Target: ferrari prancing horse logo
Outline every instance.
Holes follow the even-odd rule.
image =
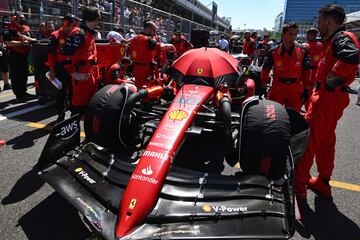
[[[121,47],[120,50],[121,55],[124,55],[124,51],[125,52],[123,47]]]
[[[197,71],[198,74],[201,75],[202,75],[203,71],[203,68],[198,68]]]
[[[299,60],[302,56],[301,52],[297,52],[297,57]]]
[[[134,209],[137,201],[136,199],[132,199],[130,203],[128,208],[130,209]]]

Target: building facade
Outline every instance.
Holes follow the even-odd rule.
[[[285,0],[284,11],[283,23],[296,22],[299,26],[299,31],[300,35],[303,35],[309,27],[316,26],[316,22],[319,9],[324,6],[328,4],[336,4],[341,6],[345,9],[346,13],[350,13],[355,12],[360,10],[360,0],[315,0],[317,1],[311,0]]]
[[[282,28],[283,24],[283,17],[284,15],[282,11],[281,13],[276,16],[273,30],[275,32],[280,32]]]

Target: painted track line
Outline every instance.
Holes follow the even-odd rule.
[[[14,118],[14,117],[28,113],[32,111],[38,110],[49,106],[53,104],[53,102],[49,102],[43,105],[36,105],[26,108],[13,112],[6,114],[2,115],[1,113],[0,116],[0,121],[6,120],[7,119]]]
[[[334,181],[335,180],[330,180],[330,183],[329,181],[330,186],[342,189],[353,191],[360,192],[360,185],[351,184],[342,182]]]
[[[0,94],[0,98],[10,97],[11,96],[15,96],[14,93],[9,93],[4,94],[5,92],[6,91],[10,91],[11,92],[11,90],[5,90],[5,91],[1,91],[4,93],[2,94]],[[32,88],[28,88],[27,91],[28,92],[34,94],[35,94],[35,87],[30,87]]]
[[[329,184],[333,187],[351,191],[360,192],[360,185],[353,184],[341,182],[333,180],[331,180]],[[27,126],[35,128],[43,128],[50,131],[52,130],[52,127],[44,124],[38,123],[31,123],[27,124]],[[80,136],[85,138],[85,134],[82,130]],[[237,164],[233,167],[240,168],[240,166],[241,165]]]

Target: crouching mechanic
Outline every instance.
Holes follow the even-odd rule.
[[[91,7],[83,8],[82,20],[79,31],[68,39],[69,43],[68,47],[72,53],[71,60],[72,64],[68,67],[66,69],[72,77],[72,84],[71,111],[72,115],[77,114],[83,115],[88,104],[93,95],[95,94],[98,89],[99,81],[99,70],[97,64],[97,54],[95,42],[95,35],[100,19],[100,14],[97,8]]]
[[[318,27],[320,34],[323,39],[323,46],[320,55],[320,61],[317,69],[316,78],[316,85],[311,98],[309,108],[305,116],[310,128],[310,136],[307,148],[302,158],[296,167],[295,180],[295,193],[298,200],[302,199],[306,199],[306,192],[307,188],[311,189],[320,194],[327,197],[331,197],[331,189],[329,183],[334,167],[335,149],[336,138],[335,131],[338,121],[341,117],[344,110],[349,104],[348,87],[354,80],[359,60],[359,43],[353,33],[346,32],[342,26],[345,18],[345,12],[342,7],[335,5],[328,5],[320,9],[318,17]],[[319,176],[312,179],[309,172],[312,166],[314,157],[315,157]]]
[[[157,65],[157,60],[155,56],[161,56],[161,53],[167,51],[176,51],[175,47],[171,44],[163,44],[155,40],[154,37],[156,33],[157,27],[155,23],[151,21],[144,21],[144,30],[139,34],[131,40],[129,47],[129,54],[133,62],[133,75],[134,73],[136,87],[141,88],[146,85],[148,87],[152,85],[148,78],[156,79],[160,76],[155,76],[156,69]]]
[[[62,87],[57,93],[57,97],[56,101],[58,118],[57,118],[56,122],[60,122],[64,120],[65,116],[65,105],[67,93],[71,96],[71,76],[65,69],[71,65],[71,55],[73,54],[73,50],[71,47],[72,41],[68,41],[72,39],[72,35],[79,34],[80,29],[78,28],[79,20],[76,16],[68,15],[63,18],[63,23],[61,27],[57,30],[51,33],[50,38],[50,42],[48,52],[48,62],[50,70],[50,80],[53,81],[57,78],[61,81]]]
[[[128,69],[131,64],[131,60],[127,57],[124,57],[121,62],[122,63],[116,63],[108,67],[104,81],[105,86],[106,85],[111,84],[120,84],[125,83],[134,84],[133,80],[132,82],[131,74],[128,73]]]
[[[299,45],[294,43],[298,33],[298,26],[294,23],[289,23],[282,28],[282,43],[272,49],[266,54],[261,75],[262,88],[265,89],[268,82],[270,70],[273,68],[273,74],[272,87],[269,93],[269,99],[294,109],[300,113],[302,102],[305,98],[303,93],[308,93],[308,83],[310,76],[310,68],[311,58],[307,50]]]

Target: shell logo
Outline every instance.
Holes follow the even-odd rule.
[[[172,111],[168,114],[169,118],[169,119],[178,121],[182,121],[184,119],[188,116],[188,113],[186,111],[178,110],[174,110],[176,111]]]
[[[80,167],[78,168],[77,169],[76,167],[75,172],[78,173],[82,171],[82,168]]]
[[[198,74],[201,75],[202,75],[203,71],[203,68],[198,68],[197,71]]]
[[[212,210],[211,206],[207,205],[203,205],[205,206],[202,206],[202,210],[205,212],[211,212]]]
[[[60,39],[59,42],[60,46],[61,45],[65,43],[65,40],[64,39]]]
[[[320,56],[319,55],[315,55],[313,59],[313,60],[317,62],[318,61],[320,60]]]
[[[121,55],[124,55],[125,50],[123,49],[125,48],[121,47],[120,50]]]
[[[277,67],[278,67],[282,66],[282,62],[280,61],[278,61],[275,63]]]

